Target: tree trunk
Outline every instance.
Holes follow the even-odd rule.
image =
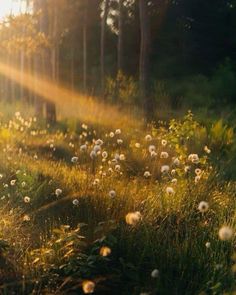
[[[119,22],[118,26],[119,26],[118,45],[118,73],[123,71],[123,20],[124,16],[123,15],[123,11],[124,7],[123,6],[124,0],[119,0]]]
[[[87,91],[87,30],[88,16],[87,11],[88,13],[88,0],[85,0],[84,7],[84,13],[83,30],[83,89],[86,94]]]
[[[140,53],[139,72],[140,92],[142,101],[144,102],[144,109],[146,113],[147,118],[151,118],[153,114],[153,103],[151,98],[148,94],[148,88],[147,86],[149,78],[149,69],[150,47],[150,27],[148,11],[148,1],[144,0],[139,0],[140,23],[141,40],[140,47]]]
[[[41,10],[41,14],[39,20],[39,31],[43,33],[47,36],[49,32],[49,27],[48,23],[49,19],[48,20],[47,1],[45,0],[34,0],[34,12],[36,13]],[[38,56],[36,56],[35,67],[36,74],[38,73],[43,74],[48,78],[52,78],[53,70],[47,67],[46,65],[50,64],[50,51],[49,49],[45,49],[44,51],[42,63],[40,64]],[[48,123],[54,123],[56,120],[56,107],[54,103],[47,101],[45,101],[46,106],[45,111],[46,109],[46,119]],[[39,97],[36,97],[36,115],[41,116],[43,115],[43,105],[44,99]]]
[[[104,9],[102,18],[101,23],[101,37],[100,52],[101,56],[100,57],[101,75],[101,92],[102,96],[104,96],[105,80],[105,37],[106,23],[108,14],[109,4],[109,0],[104,0]]]

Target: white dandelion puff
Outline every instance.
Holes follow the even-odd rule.
[[[169,165],[165,165],[161,166],[161,173],[168,173],[170,169]]]
[[[62,194],[62,190],[59,188],[58,187],[55,191],[55,194],[57,197],[61,195]]]
[[[76,163],[78,162],[78,158],[79,157],[75,156],[71,158],[71,162],[75,164]]]
[[[152,175],[151,174],[149,171],[145,171],[144,173],[144,177],[147,178],[148,178]]]
[[[72,201],[73,205],[77,206],[79,203],[78,199],[75,199]]]
[[[198,210],[202,213],[203,213],[207,212],[209,208],[209,204],[207,202],[203,201],[201,201],[198,206]]]
[[[169,156],[170,155],[166,152],[161,152],[160,157],[162,159],[167,159]]]
[[[154,279],[159,277],[159,270],[158,269],[154,269],[151,273],[151,277],[154,278]]]
[[[149,134],[145,136],[145,140],[147,141],[151,141],[152,140],[152,136]]]
[[[164,148],[167,144],[167,140],[163,139],[161,142],[162,146],[164,146]]]
[[[110,190],[109,193],[109,197],[111,198],[115,198],[116,196],[116,191],[114,190]]]
[[[232,228],[226,225],[225,225],[221,227],[218,234],[219,234],[219,236],[220,240],[225,241],[230,240],[233,236],[233,232]]]
[[[175,193],[174,189],[171,187],[167,187],[166,189],[166,193],[169,195],[174,195]]]
[[[125,219],[127,224],[130,225],[135,226],[139,221],[140,223],[140,221],[142,217],[141,213],[138,211],[134,212],[131,212],[126,215]]]
[[[31,200],[30,197],[26,196],[24,198],[24,202],[26,203],[30,203]]]

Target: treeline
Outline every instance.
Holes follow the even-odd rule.
[[[28,13],[6,19],[1,25],[0,32],[0,43],[1,55],[6,57],[4,61],[18,64],[22,72],[27,69],[50,78],[56,83],[65,82],[72,90],[76,89],[90,95],[98,95],[102,99],[114,102],[137,104],[143,107],[150,118],[154,115],[155,106],[169,100],[172,107],[177,107],[182,103],[183,97],[189,95],[189,99],[200,105],[208,98],[210,104],[219,102],[234,103],[236,93],[233,86],[236,81],[235,68],[236,37],[235,33],[236,17],[236,0],[230,0],[127,0],[33,0],[28,2]],[[32,101],[36,101],[37,111],[40,115],[45,105],[48,120],[55,121],[55,106],[32,95],[26,95],[26,90],[16,91],[14,83],[2,80],[4,92],[13,97],[21,91],[21,96],[26,96]],[[199,88],[205,89],[205,95]],[[222,90],[227,87],[227,91]]]

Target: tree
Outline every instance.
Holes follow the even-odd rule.
[[[103,13],[101,23],[101,31],[100,50],[100,59],[101,77],[101,91],[102,95],[104,95],[105,79],[105,37],[106,25],[109,8],[109,0],[104,0],[103,5],[104,3]]]
[[[35,13],[39,13],[39,31],[47,36],[48,34],[49,36],[49,24],[48,5],[47,0],[34,0],[34,11]],[[53,76],[54,69],[54,65],[51,61],[51,57],[50,50],[45,48],[40,61],[40,57],[36,57],[35,66],[35,70],[36,72],[44,75],[49,78],[52,78]],[[45,101],[46,111],[46,119],[48,123],[54,123],[56,120],[56,108],[55,104],[49,101]],[[37,98],[36,111],[38,115],[42,115],[43,107],[43,99],[41,98]],[[51,69],[47,67],[48,63],[52,65]]]
[[[124,0],[119,0],[119,21],[118,28],[119,26],[118,39],[118,72],[121,71],[123,71],[123,35],[124,17]]]
[[[140,24],[141,39],[140,44],[140,52],[139,71],[140,93],[142,98],[144,102],[144,108],[147,116],[152,116],[153,112],[153,106],[151,97],[149,96],[147,91],[148,89],[149,69],[150,47],[150,26],[148,8],[148,1],[144,0],[139,0],[139,4]]]

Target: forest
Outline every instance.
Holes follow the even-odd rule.
[[[0,294],[34,295],[74,295],[79,294],[122,295],[236,295],[236,32],[236,0],[0,0],[0,257]]]

